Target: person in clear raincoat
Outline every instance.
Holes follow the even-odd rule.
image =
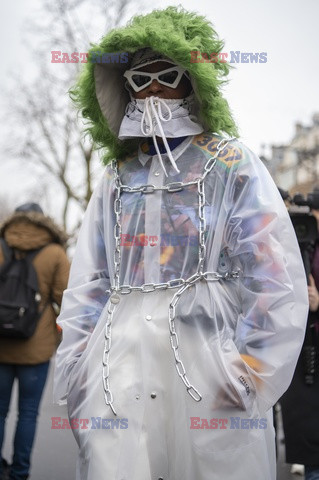
[[[260,160],[234,137],[236,128],[219,87],[229,67],[224,63],[191,63],[191,51],[221,52],[223,47],[212,27],[204,18],[174,7],[133,18],[127,27],[112,31],[90,51],[88,62],[73,94],[88,122],[88,128],[94,141],[107,149],[104,159],[107,166],[88,206],[79,235],[68,287],[64,294],[59,323],[63,330],[63,339],[56,356],[55,399],[61,403],[67,401],[70,422],[79,447],[77,479],[86,480],[221,480],[273,480],[275,476],[275,452],[271,408],[289,385],[302,344],[308,309],[306,280],[297,242],[286,209],[270,176]]]

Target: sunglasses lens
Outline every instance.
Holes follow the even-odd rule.
[[[158,76],[159,80],[164,82],[168,84],[173,84],[177,78],[178,74],[178,72],[176,71],[170,71],[172,72],[165,73],[161,75]]]
[[[132,80],[137,87],[140,87],[144,85],[148,82],[149,82],[150,78],[149,76],[145,75],[144,75],[137,74],[132,76]]]

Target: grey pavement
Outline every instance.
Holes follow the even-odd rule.
[[[42,400],[38,422],[38,429],[32,457],[32,467],[30,480],[75,480],[75,468],[77,453],[77,446],[72,434],[72,430],[62,429],[51,429],[52,424],[51,417],[56,417],[67,418],[66,407],[52,405],[53,364],[52,360],[47,382]],[[277,443],[278,447],[277,480],[304,480],[303,476],[290,473],[290,466],[284,462],[284,451],[283,434],[279,416],[279,429]],[[16,415],[17,389],[15,384],[14,392],[11,403],[10,412],[7,422],[5,443],[3,450],[3,457],[7,459],[11,460],[12,450],[12,444]],[[249,480],[259,480],[257,479],[246,479]]]

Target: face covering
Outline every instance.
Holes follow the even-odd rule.
[[[157,136],[162,138],[169,159],[174,169],[179,173],[179,170],[174,159],[166,138],[176,138],[184,136],[196,135],[204,131],[203,127],[198,121],[196,117],[190,114],[193,105],[194,97],[194,93],[184,99],[165,99],[153,96],[147,98],[142,100],[131,97],[131,102],[127,105],[126,112],[120,127],[119,138],[121,140],[137,137],[152,137],[157,154],[161,165],[166,176],[167,174],[158,145],[156,138]]]

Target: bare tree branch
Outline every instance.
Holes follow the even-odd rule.
[[[42,0],[41,8],[37,15],[32,15],[25,28],[25,42],[32,54],[37,71],[33,82],[23,82],[19,74],[12,83],[14,95],[8,93],[8,112],[6,116],[14,125],[12,137],[6,142],[5,151],[12,158],[22,160],[32,167],[35,176],[39,177],[39,183],[45,177],[58,191],[62,202],[61,217],[65,227],[72,223],[72,228],[78,228],[80,221],[79,215],[86,207],[92,193],[97,162],[97,155],[94,151],[94,146],[82,138],[82,123],[77,121],[75,112],[68,97],[68,90],[74,82],[82,63],[51,64],[51,51],[56,49],[65,52],[86,52],[90,45],[90,40],[95,43],[101,35],[125,21],[130,7],[134,6],[141,10],[142,4],[140,0],[58,0],[54,3],[50,0]],[[70,212],[72,212],[72,222],[70,222]]]

